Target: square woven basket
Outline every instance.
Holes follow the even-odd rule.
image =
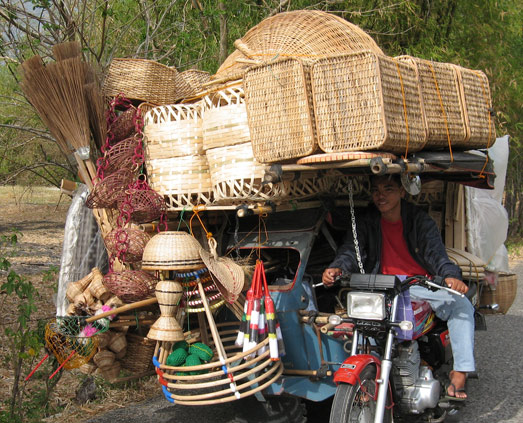
[[[248,120],[254,156],[259,163],[266,163],[288,161],[314,153],[317,149],[315,135],[314,120],[310,87],[310,77],[309,66],[307,62],[292,58],[282,60],[252,68],[244,74],[244,89]]]
[[[468,135],[461,99],[457,70],[452,64],[435,62],[409,56],[400,56],[395,59],[412,64],[416,70],[421,92],[421,99],[427,130],[427,142],[424,148],[426,149],[446,147],[459,148],[467,147]]]
[[[495,142],[495,125],[494,118],[491,114],[492,108],[492,104],[488,78],[484,73],[478,70],[473,70],[454,65],[457,71],[459,83],[461,100],[463,105],[468,134],[468,139],[466,147],[469,149],[488,148]]]
[[[381,150],[397,153],[403,153],[419,151],[424,147],[426,140],[426,132],[420,99],[419,85],[414,67],[410,64],[368,51],[321,58],[313,64],[311,74],[318,143],[321,149],[326,152]]]

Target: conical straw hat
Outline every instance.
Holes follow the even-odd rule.
[[[216,247],[217,245],[215,239],[211,237],[208,239],[210,252],[208,252],[202,248],[200,248],[200,255],[207,268],[214,278],[217,283],[217,286],[225,299],[230,302],[236,301],[244,286],[245,275],[242,267],[233,260],[229,258],[217,256]]]
[[[189,233],[181,231],[165,231],[154,235],[145,246],[142,258],[142,269],[147,270],[194,270],[204,267],[199,251],[201,247],[200,243]]]

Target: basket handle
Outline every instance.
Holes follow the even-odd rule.
[[[254,59],[255,55],[255,54],[242,39],[238,39],[233,43],[237,50],[238,50],[244,55],[250,59]]]

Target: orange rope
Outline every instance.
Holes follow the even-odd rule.
[[[451,160],[451,164],[453,161],[453,155],[450,135],[449,131],[447,118],[445,110],[440,91],[435,72],[433,67],[432,62],[429,62],[430,67],[433,77],[440,104],[444,120],[447,136],[450,155]]]
[[[483,79],[481,74],[477,71],[475,72],[479,79],[481,84],[483,96],[486,104],[487,114],[488,112],[489,131],[487,145],[487,150],[490,146],[490,144],[492,133],[492,128],[491,117],[489,107],[489,100],[487,95],[486,92]],[[479,176],[480,178],[484,178],[485,177],[483,173],[487,165],[489,159],[488,156],[488,152],[486,156],[485,162],[480,172]]]
[[[408,120],[407,109],[405,95],[403,81],[400,69],[399,64],[396,60],[395,62],[400,80],[402,95],[404,113],[404,117],[406,126],[406,148],[405,152],[404,159],[407,159],[408,150],[409,146],[410,136]]]
[[[194,217],[197,217],[202,227],[206,234],[207,238],[208,239],[212,237],[212,233],[208,231],[207,230],[202,220],[199,215],[199,211],[205,210],[205,206],[201,205],[200,205],[193,207],[193,216],[192,214],[189,224],[190,222],[190,231],[191,235],[193,235],[192,224]]]

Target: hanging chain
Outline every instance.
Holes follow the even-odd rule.
[[[352,233],[354,242],[354,246],[358,264],[359,269],[361,274],[365,273],[364,271],[357,235],[356,221],[353,197],[353,188],[352,179],[348,180],[349,196],[349,202],[351,219]]]

